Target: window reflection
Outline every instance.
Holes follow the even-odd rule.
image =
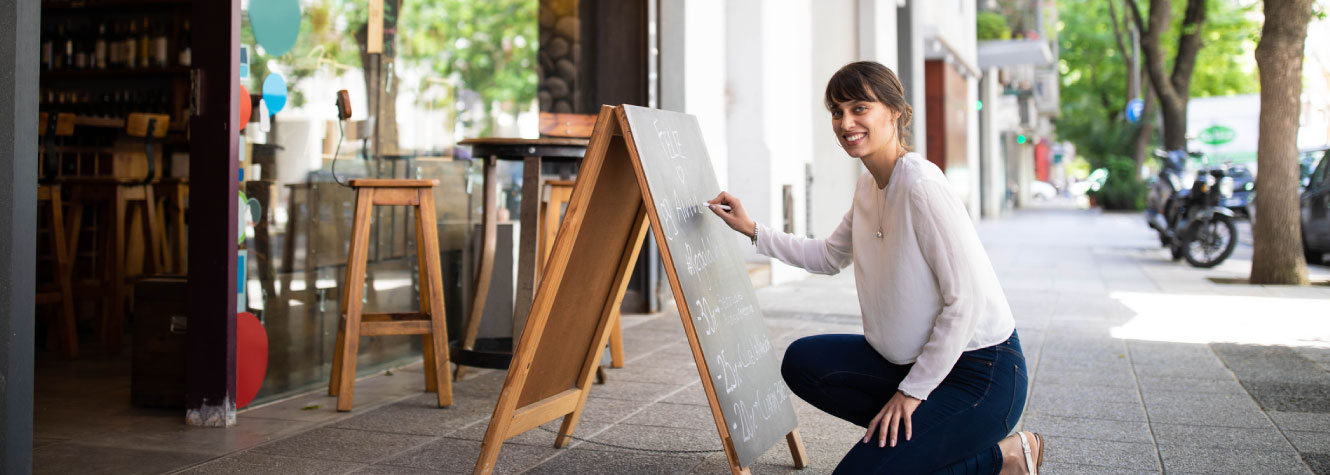
[[[461,0],[385,1],[383,54],[366,54],[368,0],[300,0],[300,27],[294,45],[282,55],[271,55],[255,37],[249,2],[242,2],[242,44],[249,46],[250,67],[241,83],[252,92],[253,118],[242,133],[244,191],[263,205],[247,233],[246,303],[261,318],[269,336],[269,364],[257,403],[327,384],[337,328],[355,193],[338,183],[357,177],[438,179],[435,197],[450,338],[460,334],[465,300],[463,281],[470,278],[471,240],[481,217],[481,167],[454,144],[465,138],[485,136],[536,137],[537,9],[536,0],[479,2]],[[418,308],[414,220],[405,207],[377,207],[373,213],[364,312],[398,311]],[[357,366],[364,375],[420,357],[420,338],[403,336],[362,338]],[[520,164],[499,163],[501,220],[516,219],[521,176]],[[265,122],[262,112],[271,110],[258,94],[269,74],[280,74],[287,84],[284,107]],[[342,89],[349,91],[353,116],[343,124],[336,119],[335,96]]]

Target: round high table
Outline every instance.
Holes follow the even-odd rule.
[[[461,344],[454,352],[453,359],[458,365],[454,378],[461,379],[464,375],[466,366],[506,368],[511,359],[511,352],[478,351],[475,346],[492,275],[497,233],[497,181],[495,177],[495,166],[498,160],[523,161],[523,182],[521,194],[520,231],[517,284],[513,317],[513,343],[518,342],[531,307],[536,281],[539,219],[542,187],[541,170],[543,161],[574,164],[580,161],[586,150],[589,140],[574,138],[546,138],[532,139],[510,138],[476,138],[461,141],[458,145],[470,147],[473,157],[484,159],[483,186],[484,190],[482,244],[479,268],[475,278],[474,293]]]

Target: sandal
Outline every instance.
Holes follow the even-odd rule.
[[[1032,457],[1030,445],[1024,432],[1018,432],[1025,458],[1029,475],[1038,475],[1039,469],[1042,465],[1045,451],[1045,446],[1044,439],[1041,434],[1032,432],[1031,435],[1037,440],[1039,447],[1039,451],[1037,459]]]

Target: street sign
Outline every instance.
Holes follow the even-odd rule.
[[[1236,131],[1228,127],[1221,125],[1213,125],[1201,131],[1198,137],[1201,142],[1211,145],[1219,145],[1227,143],[1233,140],[1236,136]]]
[[[1139,121],[1143,112],[1144,106],[1144,102],[1140,99],[1132,99],[1127,104],[1125,108],[1125,114],[1128,121],[1133,124]]]

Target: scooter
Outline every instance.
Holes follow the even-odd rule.
[[[1222,167],[1200,172],[1190,189],[1180,189],[1181,177],[1186,152],[1173,151],[1162,157],[1165,164],[1156,183],[1152,187],[1148,198],[1149,206],[1146,212],[1147,223],[1159,233],[1162,246],[1170,248],[1174,260],[1185,259],[1193,266],[1203,268],[1214,267],[1228,258],[1236,246],[1238,232],[1232,211],[1220,204],[1233,193],[1233,180]]]

